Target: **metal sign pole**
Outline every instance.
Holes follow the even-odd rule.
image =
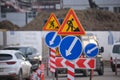
[[[115,59],[115,75],[117,75],[117,56]]]
[[[91,68],[90,75],[90,80],[92,80],[94,72],[93,68],[92,70]]]
[[[56,68],[56,73],[55,74],[56,80],[58,80],[58,70]]]
[[[90,80],[92,80],[92,69],[90,72]]]

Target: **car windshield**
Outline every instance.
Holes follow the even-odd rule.
[[[120,54],[120,45],[114,45],[113,49],[113,53]]]

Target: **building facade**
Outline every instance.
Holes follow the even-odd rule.
[[[94,0],[94,2],[98,5],[99,9],[112,11],[113,12],[120,12],[120,0]],[[63,0],[62,3],[63,8],[72,8],[78,10],[91,8],[89,6],[89,1],[87,0]]]

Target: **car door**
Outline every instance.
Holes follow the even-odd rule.
[[[117,59],[117,64],[120,64],[120,44],[117,44],[113,46],[112,56],[114,61],[114,65],[115,63],[115,59]]]
[[[28,65],[26,63],[25,59],[22,55],[22,54],[18,52],[17,54],[16,52],[16,56],[19,61],[19,67],[23,68],[22,69],[22,72],[23,76],[27,76],[28,74]]]

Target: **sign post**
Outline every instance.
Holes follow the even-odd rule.
[[[63,38],[60,44],[60,53],[62,57],[66,59],[66,61],[68,61],[67,65],[66,63],[68,71],[66,72],[68,72],[67,76],[68,80],[75,80],[74,76],[75,72],[75,64],[74,60],[78,58],[82,53],[82,44],[79,38],[75,36],[67,36]],[[63,22],[59,30],[58,29],[58,34],[61,35],[78,35],[76,36],[81,35],[85,35],[85,32],[75,13],[73,9],[70,9]]]
[[[82,52],[82,44],[78,37],[74,36],[67,36],[65,37],[64,37],[60,44],[60,50],[61,56],[67,60],[69,60],[67,64],[67,66],[68,72],[67,70],[68,75],[67,73],[68,77],[67,75],[68,80],[74,80],[75,71],[75,67],[74,63],[73,59],[74,60],[80,56]]]
[[[56,48],[59,44],[61,40],[61,36],[57,35],[56,32],[50,32],[46,35],[45,40],[45,41],[48,47],[50,47],[50,70],[51,72],[55,72],[56,67],[55,62],[55,58],[56,54],[55,56],[56,50],[55,46]]]
[[[56,53],[55,55],[56,51],[56,48],[59,44],[61,40],[61,37],[59,35],[58,36],[56,32],[51,32],[47,34],[45,38],[46,45],[50,48],[50,58],[49,62],[50,66],[50,71],[53,73],[55,73],[56,67],[55,61]],[[57,31],[60,27],[60,25],[54,13],[51,13],[50,17],[49,18],[43,28],[43,30],[48,31]]]

